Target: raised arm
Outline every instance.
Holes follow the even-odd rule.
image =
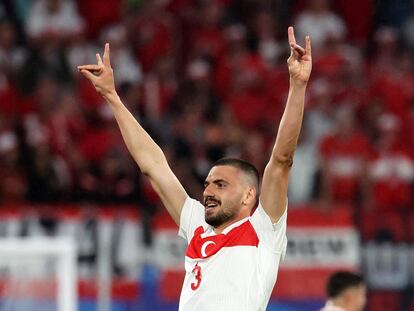
[[[175,222],[179,225],[181,210],[187,195],[184,189],[170,168],[164,155],[160,148],[140,125],[133,116],[123,104],[116,92],[114,84],[114,77],[112,68],[110,62],[110,52],[108,42],[105,46],[105,51],[102,60],[99,54],[96,54],[97,61],[97,65],[88,65],[78,66],[78,70],[89,80],[92,82],[97,92],[104,97],[111,107],[128,149],[144,175],[149,177],[152,185]]]
[[[293,162],[293,158],[300,132],[303,117],[305,92],[312,68],[311,49],[311,44],[309,36],[306,36],[305,49],[296,44],[293,27],[289,27],[288,32],[289,43],[291,50],[291,54],[287,62],[290,75],[290,86],[287,101],[283,115],[280,122],[275,144],[272,151],[270,159],[265,169],[262,184],[260,200],[264,209],[271,219],[275,224],[283,214],[286,208],[287,201],[288,181],[289,175]]]

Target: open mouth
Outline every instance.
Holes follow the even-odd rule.
[[[206,209],[207,210],[211,210],[215,208],[221,204],[218,201],[214,200],[209,199],[211,200],[206,200],[204,205]]]

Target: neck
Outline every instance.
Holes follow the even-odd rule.
[[[249,216],[247,215],[242,215],[238,217],[230,220],[218,226],[213,229],[216,234],[221,234],[226,228],[235,223]]]
[[[337,298],[329,300],[331,301],[333,306],[343,309],[345,311],[350,311],[352,310],[348,309],[346,304],[344,300],[339,297]]]

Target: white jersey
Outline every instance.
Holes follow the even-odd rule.
[[[275,283],[280,261],[285,255],[287,244],[286,232],[287,210],[276,224],[272,224],[271,220],[260,204],[252,215],[229,226],[220,234],[215,234],[212,227],[205,222],[205,209],[201,203],[191,198],[187,198],[181,212],[179,235],[187,240],[189,244],[185,258],[185,269],[186,273],[180,298],[179,311],[233,311],[264,311],[267,305]]]
[[[334,306],[334,304],[330,301],[328,301],[325,306],[325,307],[319,310],[320,311],[346,311],[346,310],[340,307]]]

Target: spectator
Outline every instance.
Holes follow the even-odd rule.
[[[327,39],[331,37],[338,38],[344,38],[346,34],[346,27],[342,19],[330,9],[331,0],[307,0],[307,7],[296,19],[295,24],[298,35],[298,41],[301,42],[308,34],[312,39],[312,44],[316,49],[321,48]]]
[[[333,131],[334,126],[333,117],[334,108],[332,102],[332,87],[330,82],[324,79],[319,79],[312,82],[310,88],[311,98],[308,103],[309,111],[307,114],[307,124],[306,124],[309,137],[308,138],[310,144],[316,147],[322,137],[324,137]]]
[[[77,0],[77,4],[80,13],[85,20],[85,32],[87,33],[87,37],[92,38],[97,38],[101,30],[109,25],[119,23],[120,21],[122,10],[126,11],[126,13],[133,10],[133,8],[131,8],[126,5],[129,1],[106,1],[104,6],[101,0]]]
[[[109,26],[101,33],[101,42],[111,42],[111,60],[115,69],[114,73],[117,78],[117,86],[124,84],[140,84],[142,81],[142,74],[140,64],[136,62],[132,52],[129,47],[127,40],[127,29],[121,24],[118,24]]]
[[[221,55],[224,49],[224,42],[223,33],[221,30],[221,23],[224,13],[224,6],[218,1],[200,1],[198,6],[196,8],[196,13],[193,20],[194,25],[189,34],[189,39],[191,43],[190,55],[194,57],[200,57],[213,62]]]
[[[176,73],[176,64],[173,57],[170,54],[164,57],[160,57],[151,72],[147,73],[146,78],[143,82],[143,93],[144,99],[143,99],[146,115],[151,121],[156,122],[169,110],[169,106],[176,94],[178,86],[178,79]]]
[[[304,124],[295,153],[295,158],[290,177],[289,192],[289,202],[293,204],[305,204],[311,202],[315,199],[315,195],[317,183],[316,180],[317,177],[318,161],[315,147],[309,139],[309,131],[307,127],[307,119],[305,118]]]
[[[2,177],[0,181],[0,201],[4,203],[10,203],[23,202],[25,198],[28,187],[25,172],[20,164],[19,166],[20,156],[20,150],[17,136],[12,130],[5,130],[0,133],[0,172]]]
[[[77,72],[77,64],[87,62],[92,62],[96,60],[96,53],[99,49],[94,41],[87,40],[85,33],[80,33],[77,37],[73,39],[70,45],[65,48],[65,57],[67,60],[69,68],[71,72],[75,77],[79,79]]]
[[[370,160],[368,175],[372,186],[372,192],[371,197],[373,201],[372,203],[377,210],[400,210],[403,208],[408,208],[412,202],[411,197],[411,186],[414,180],[414,162],[411,150],[405,147],[407,145],[401,139],[401,123],[397,117],[389,114],[384,114],[378,119],[381,135],[377,145],[375,157]]]
[[[404,42],[408,48],[412,51],[414,50],[414,14],[411,14],[406,20],[402,26],[402,32],[404,40]]]
[[[66,164],[62,158],[52,153],[47,143],[40,143],[31,153],[30,160],[27,164],[28,170],[28,191],[27,196],[28,200],[38,203],[54,202],[58,202],[69,198],[68,195],[70,192],[70,178],[68,168]]]
[[[139,9],[138,14],[133,16],[133,20],[128,28],[128,35],[135,50],[138,59],[142,66],[143,71],[146,73],[152,70],[159,60],[167,55],[171,54],[176,48],[175,44],[178,43],[178,38],[173,38],[173,32],[175,25],[175,19],[166,12],[162,2],[158,1],[144,1]]]
[[[371,155],[371,147],[368,140],[364,134],[358,130],[355,124],[355,118],[353,108],[346,106],[339,108],[336,117],[337,126],[334,133],[328,135],[321,140],[319,152],[321,161],[322,183],[322,197],[326,203],[348,203],[355,204],[363,197],[365,193],[360,193],[367,190],[365,181],[366,175],[366,164]]]
[[[286,54],[286,45],[284,41],[280,42],[277,37],[278,32],[278,28],[273,16],[268,10],[262,9],[257,12],[254,17],[253,28],[256,40],[257,40],[258,52],[261,57],[265,63],[270,67],[279,64],[282,55]]]
[[[369,37],[371,32],[374,27],[376,10],[375,6],[378,2],[374,0],[366,0],[362,1],[356,0],[338,0],[334,2],[338,8],[341,15],[345,21],[347,30],[347,37],[352,43],[357,45],[362,48],[366,47],[367,42],[367,38]],[[354,9],[358,6],[358,10]]]
[[[372,70],[373,70],[372,74],[374,78],[378,75],[391,73],[395,68],[397,57],[398,49],[399,33],[398,29],[387,26],[383,26],[376,30],[373,36],[375,46],[374,57],[370,58],[374,61],[371,62]]]
[[[25,56],[25,50],[17,46],[17,35],[15,26],[7,19],[0,19],[0,74],[6,75],[6,77],[13,78],[15,74],[19,71]]]
[[[215,91],[221,99],[225,99],[231,91],[231,86],[232,78],[236,73],[240,60],[247,57],[249,54],[247,47],[246,28],[240,24],[233,24],[224,29],[225,46],[225,50],[216,63],[216,69],[214,72],[213,82]]]
[[[26,53],[25,49],[17,47],[17,40],[16,27],[7,19],[0,17],[0,113],[3,113],[10,117],[14,118],[19,111],[18,110],[17,96],[15,86],[15,81],[17,74],[21,68]]]
[[[98,184],[96,188],[98,197],[97,196],[97,201],[103,204],[112,203],[122,203],[135,201],[137,198],[137,187],[138,185],[133,174],[129,173],[127,169],[128,167],[127,163],[129,162],[126,157],[115,153],[109,153],[102,158],[96,177],[97,182]]]
[[[88,83],[75,72],[76,64],[94,61],[98,41],[110,41],[120,95],[136,117],[152,130],[161,143],[169,145],[171,162],[192,193],[198,193],[201,180],[209,163],[223,156],[244,156],[262,168],[262,157],[268,152],[269,140],[275,130],[273,119],[279,115],[288,92],[285,65],[280,60],[289,47],[279,44],[279,30],[283,21],[274,17],[288,11],[293,2],[239,1],[167,1],[113,2],[103,7],[97,0],[38,0],[19,4],[9,1],[0,11],[0,111],[7,123],[0,131],[14,134],[13,127],[23,128],[27,136],[22,136],[33,152],[34,168],[22,164],[28,155],[11,139],[5,139],[5,152],[14,152],[19,160],[1,167],[6,171],[13,167],[17,173],[13,176],[21,185],[17,198],[29,197],[33,200],[45,200],[33,196],[38,184],[44,184],[46,190],[51,180],[57,180],[58,188],[50,190],[50,197],[61,196],[69,200],[134,201],[139,194],[137,180],[125,173],[122,149],[113,128],[113,120],[105,105]],[[414,100],[412,56],[400,48],[400,28],[381,27],[369,38],[373,15],[360,23],[350,23],[355,18],[350,1],[304,0],[305,9],[296,16],[299,37],[310,32],[315,49],[315,79],[311,82],[303,136],[298,147],[292,179],[291,202],[309,200],[319,179],[315,162],[322,161],[321,180],[325,187],[324,198],[331,197],[333,202],[354,201],[361,194],[366,201],[369,193],[359,168],[369,161],[368,172],[372,192],[380,192],[388,199],[372,203],[384,209],[390,205],[407,206],[407,197],[411,196],[411,157],[414,144],[410,105]],[[398,119],[401,136],[407,144],[403,151],[394,140],[396,135],[375,126],[381,115],[390,113]],[[100,178],[122,184],[124,179],[135,189],[125,196],[109,191],[107,196],[99,191]],[[24,22],[28,40],[19,36],[19,29],[13,18],[15,12]],[[359,44],[357,48],[349,44],[347,27],[333,9],[343,13],[349,27],[349,36]],[[334,118],[339,106],[340,110],[353,110],[349,117]],[[374,44],[373,53],[366,56],[363,49],[372,40]],[[360,6],[361,12],[371,12],[372,0]],[[112,168],[121,166],[122,176],[115,176]],[[370,158],[371,143],[378,148]],[[353,119],[357,119],[362,128],[357,130]],[[396,163],[406,169],[396,169]],[[302,179],[293,177],[300,172]],[[144,195],[151,199],[151,192]],[[154,198],[146,201],[159,202]]]
[[[71,0],[37,0],[32,5],[26,24],[26,30],[28,37],[35,40],[48,41],[64,41],[68,40],[82,32],[84,29],[84,22],[77,11],[76,4]]]
[[[382,98],[384,101],[386,111],[398,115],[402,118],[408,113],[410,100],[414,98],[412,87],[412,81],[414,81],[414,76],[412,73],[412,64],[411,55],[401,52],[398,44],[399,36],[398,30],[386,27],[380,29],[376,32],[375,37],[377,46],[374,61],[371,66],[371,74],[372,76],[370,88],[371,93]]]
[[[246,57],[239,59],[232,77],[231,86],[232,91],[227,98],[226,103],[234,115],[237,121],[243,126],[249,128],[253,128],[260,125],[265,126],[265,121],[269,116],[273,119],[276,114],[278,106],[270,100],[270,95],[266,86],[266,70],[262,59],[256,55],[250,55]]]

